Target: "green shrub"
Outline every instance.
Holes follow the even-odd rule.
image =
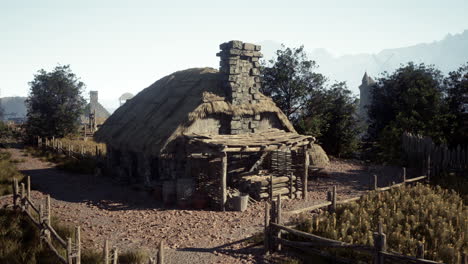
[[[14,177],[20,181],[22,180],[24,176],[20,173],[17,170],[15,166],[11,160],[11,154],[7,152],[0,152],[0,196],[9,194],[13,193],[12,186]]]

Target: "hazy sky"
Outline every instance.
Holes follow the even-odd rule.
[[[51,70],[57,63],[70,64],[72,69],[87,85],[87,90],[98,90],[100,98],[104,105],[112,108],[117,106],[119,96],[125,92],[136,93],[160,78],[175,71],[193,67],[211,66],[217,68],[219,58],[215,56],[220,43],[234,39],[250,42],[273,40],[291,46],[305,45],[306,49],[325,48],[334,54],[375,53],[385,48],[397,48],[441,39],[449,33],[459,33],[468,28],[468,0],[402,0],[382,1],[376,0],[308,1],[265,1],[261,0],[251,1],[201,1],[166,1],[70,0],[14,1],[0,0],[0,82],[1,96],[26,96],[29,90],[28,83],[39,69]]]

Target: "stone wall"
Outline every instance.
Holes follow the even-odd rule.
[[[240,41],[230,41],[220,45],[221,52],[216,55],[221,58],[220,67],[220,71],[225,74],[225,89],[230,101],[233,105],[252,104],[258,103],[260,99],[259,91],[261,86],[259,58],[263,57],[260,51],[261,46],[248,43],[244,43]],[[255,132],[260,122],[260,115],[256,116],[233,116],[231,123],[231,134],[237,134],[251,132]]]

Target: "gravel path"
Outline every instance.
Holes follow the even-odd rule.
[[[68,173],[54,168],[54,164],[29,156],[20,149],[12,148],[7,149],[18,162],[17,167],[23,174],[31,176],[32,188],[32,196],[34,200],[43,199],[46,194],[51,194],[52,215],[57,217],[62,223],[81,226],[83,247],[101,249],[105,239],[109,240],[111,245],[120,249],[141,248],[155,253],[161,239],[169,248],[166,259],[168,263],[263,263],[268,261],[263,258],[259,247],[246,247],[244,240],[263,229],[264,206],[263,202],[252,205],[244,212],[227,212],[192,210],[184,210],[173,208],[165,208],[146,193],[114,182],[108,178]],[[335,160],[324,171],[318,179],[309,180],[309,196],[306,201],[300,200],[285,201],[284,210],[296,209],[319,203],[326,199],[326,193],[333,185],[337,185],[339,199],[357,196],[368,188],[370,175],[377,171],[384,175],[382,185],[391,182],[398,173],[397,168],[370,168],[355,162],[347,162]],[[11,199],[3,198],[0,202],[0,206],[11,203]]]

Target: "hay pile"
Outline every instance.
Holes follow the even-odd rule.
[[[330,164],[329,163],[329,159],[327,155],[321,146],[317,144],[312,144],[312,146],[309,150],[309,153],[310,165],[316,167],[325,167]]]

